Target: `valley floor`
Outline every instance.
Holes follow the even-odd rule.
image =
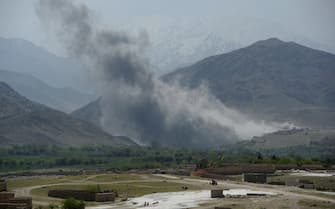
[[[328,209],[335,208],[335,197],[334,192],[327,193],[314,190],[306,190],[294,187],[281,186],[262,184],[256,184],[237,181],[218,181],[218,186],[211,186],[208,179],[193,177],[184,177],[169,175],[139,174],[101,174],[97,175],[64,176],[26,177],[19,177],[8,179],[8,189],[16,192],[17,196],[32,196],[34,205],[46,207],[51,204],[60,204],[63,200],[54,198],[47,197],[47,191],[50,189],[88,189],[98,185],[103,189],[112,189],[118,191],[120,197],[113,203],[100,204],[96,203],[87,203],[87,207],[91,209],[126,208],[142,208],[144,201],[151,202],[149,208],[212,208],[216,206],[227,207],[234,209],[259,209],[263,208],[280,209]],[[235,189],[242,189],[252,191],[257,191],[274,194],[272,195],[249,197],[231,197],[210,199],[210,189],[221,189],[231,189],[223,192],[232,191]],[[181,204],[174,204],[179,201]],[[156,202],[156,204],[151,203]]]

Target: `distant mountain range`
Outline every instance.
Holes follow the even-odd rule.
[[[82,91],[82,87],[85,86],[85,80],[84,75],[85,69],[80,64],[73,60],[66,58],[57,56],[49,52],[45,49],[34,44],[32,42],[21,39],[9,38],[0,38],[0,69],[5,70],[29,74],[51,86],[59,88],[69,87]]]
[[[181,85],[191,88],[197,87],[203,84],[207,85],[211,92],[224,103],[229,106],[260,119],[264,119],[272,121],[289,121],[298,124],[296,125],[320,128],[335,128],[335,55],[303,46],[293,42],[285,42],[275,38],[271,38],[263,41],[259,41],[247,47],[239,49],[229,53],[214,56],[206,58],[188,67],[182,68],[163,76],[162,79],[168,82],[178,80]]]
[[[10,86],[3,82],[0,82],[0,146],[31,144],[38,144],[66,146],[100,145],[107,145],[116,147],[136,145],[133,141],[126,137],[111,136],[96,126],[86,121],[75,118],[64,113],[31,101],[14,91]]]
[[[225,104],[253,117],[259,119],[264,119],[267,121],[292,122],[300,126],[305,126],[313,128],[330,129],[335,128],[335,56],[331,54],[313,49],[291,42],[284,42],[275,38],[257,42],[247,47],[229,53],[206,58],[188,67],[177,70],[161,77],[167,82],[174,82],[177,80],[180,84],[189,88],[195,88],[203,84],[207,85],[210,91]],[[89,121],[100,126],[100,113],[99,99],[73,112],[73,116]],[[305,144],[306,139],[297,139],[304,142]]]
[[[65,112],[70,112],[91,101],[95,99],[92,95],[82,93],[70,88],[58,88],[52,87],[48,85],[42,81],[30,75],[25,73],[21,73],[10,71],[0,69],[0,81],[6,82],[8,84],[16,91],[22,95],[33,101],[43,104],[55,109]]]
[[[239,48],[247,46],[259,40],[267,39],[269,37],[277,37],[283,40],[290,40],[313,48],[335,53],[335,43],[324,37],[316,37],[315,34],[309,34],[299,28],[288,28],[286,25],[266,19],[239,16],[226,14],[206,16],[175,16],[171,17],[157,15],[153,16],[144,16],[132,18],[131,17],[121,20],[118,19],[113,22],[113,27],[118,29],[136,34],[145,28],[148,35],[150,43],[144,52],[146,53],[155,72],[161,75],[181,67],[188,66],[197,61],[206,57],[230,52]]]
[[[228,106],[235,108],[248,115],[258,119],[263,119],[267,121],[292,122],[299,126],[305,126],[313,128],[330,129],[335,129],[335,55],[303,46],[293,42],[285,42],[275,38],[271,38],[228,53],[212,56],[199,61],[190,66],[179,69],[160,78],[167,82],[178,82],[182,85],[189,88],[195,88],[203,84],[208,86],[210,92]],[[74,111],[69,115],[28,100],[27,98],[58,108],[55,101],[65,101],[73,104],[74,102],[66,94],[61,93],[62,97],[57,97],[57,91],[64,92],[64,89],[50,89],[26,75],[9,73],[14,75],[12,82],[8,74],[6,80],[18,91],[28,98],[22,97],[6,84],[1,83],[0,94],[0,142],[4,144],[41,143],[47,143],[81,145],[92,143],[104,144],[120,145],[133,143],[130,139],[111,136],[100,129],[100,119],[101,115],[99,99],[92,102]],[[78,96],[77,105],[84,101],[80,101],[80,94],[74,93]],[[6,75],[7,71],[1,71],[0,75]],[[27,81],[29,88],[24,86]],[[41,94],[44,100],[38,98]],[[36,87],[30,83],[37,83]],[[31,89],[24,93],[26,88]],[[46,98],[45,94],[51,96]],[[34,88],[40,89],[35,91]]]
[[[323,130],[301,129],[294,129],[290,130],[285,130],[279,131],[272,133],[259,137],[254,137],[252,140],[240,143],[245,145],[250,148],[263,149],[278,149],[288,147],[299,146],[303,145],[308,146],[319,143],[324,146],[330,146],[329,142],[332,142],[331,146],[335,146],[335,130]]]
[[[235,108],[244,113],[255,118],[268,121],[287,122],[292,122],[296,125],[325,129],[335,129],[335,55],[313,49],[291,42],[285,42],[275,38],[271,38],[263,41],[259,41],[247,47],[228,53],[206,58],[188,67],[179,69],[160,78],[167,82],[178,82],[182,85],[189,88],[195,88],[203,84],[207,85],[210,91],[227,106]],[[89,121],[101,127],[100,120],[101,113],[98,99],[72,113],[73,116]],[[298,135],[297,143],[308,141],[306,137]],[[321,137],[326,135],[317,135]]]

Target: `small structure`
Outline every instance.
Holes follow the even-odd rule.
[[[25,204],[15,203],[0,203],[0,209],[29,209]]]
[[[49,190],[48,192],[48,196],[51,197],[61,198],[65,199],[67,198],[71,198],[71,197],[79,200],[88,201],[94,201],[95,199],[95,192],[93,192],[86,190]]]
[[[15,198],[15,194],[12,192],[0,192],[0,203],[4,203],[9,201],[11,199]]]
[[[5,181],[6,180],[1,180],[0,178],[0,192],[7,191],[7,185]]]
[[[244,173],[243,176],[243,181],[246,182],[257,183],[261,183],[263,184],[267,182],[267,175],[263,173]]]
[[[223,198],[224,197],[223,192],[223,190],[221,189],[214,189],[216,190],[211,190],[211,198]]]
[[[17,197],[13,199],[10,199],[8,202],[13,205],[24,206],[24,208],[28,209],[32,209],[32,198],[30,197]],[[17,208],[19,208],[18,206]]]
[[[244,164],[237,163],[233,164],[225,164],[220,167],[210,168],[206,169],[208,173],[220,175],[237,175],[245,173],[258,173],[271,174],[275,172],[275,167],[274,165],[264,164]]]
[[[299,187],[305,189],[315,189],[315,184],[312,182],[308,180],[301,179],[300,181],[299,179]]]
[[[298,186],[299,184],[299,179],[293,178],[289,178],[285,180],[285,185],[288,186]]]
[[[32,198],[30,197],[15,197],[15,193],[11,192],[7,192],[7,185],[5,181],[1,180],[0,183],[0,209],[32,209]]]
[[[96,192],[85,190],[49,190],[48,195],[49,197],[53,197],[66,199],[67,198],[71,198],[71,197],[79,200],[88,201],[104,202],[113,201],[115,200],[115,197],[117,197],[117,193],[113,191],[111,192],[108,191],[104,192]]]
[[[266,194],[264,193],[248,193],[245,195],[250,196],[266,196]]]
[[[106,202],[115,201],[116,194],[113,192],[105,192],[103,193],[96,193],[95,196],[95,201],[98,202]]]
[[[273,185],[283,185],[287,184],[283,181],[271,181],[269,182],[268,183],[268,184]]]

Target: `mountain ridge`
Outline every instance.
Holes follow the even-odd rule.
[[[129,138],[120,136],[113,136],[103,131],[96,126],[86,121],[75,118],[57,110],[52,109],[45,106],[29,100],[16,92],[7,84],[3,82],[0,82],[0,104],[2,108],[0,110],[0,142],[1,146],[19,145],[26,144],[42,144],[49,145],[53,144],[63,146],[77,146],[75,147],[86,145],[105,145],[117,147],[126,146],[133,146],[137,145]]]
[[[45,82],[54,87],[69,87],[78,90],[84,87],[82,72],[86,70],[75,61],[68,58],[61,57],[53,54],[44,48],[24,39],[14,38],[4,38],[0,37],[0,62],[1,64],[0,69],[9,70],[22,73],[28,73],[40,80]]]
[[[214,95],[227,105],[254,116],[270,120],[285,121],[285,117],[288,121],[293,121],[301,125],[314,126],[323,126],[335,127],[335,111],[333,107],[335,106],[335,84],[332,82],[335,77],[335,55],[330,53],[312,49],[293,42],[285,42],[275,38],[268,39],[256,42],[247,47],[236,50],[232,52],[213,56],[201,60],[190,66],[182,68],[161,77],[165,81],[169,82],[177,80],[181,85],[191,88],[195,88],[205,83]],[[315,123],[307,121],[316,117]],[[326,116],[326,120],[322,121],[322,116]]]
[[[95,98],[91,95],[82,93],[78,91],[71,88],[59,88],[53,87],[38,79],[32,75],[25,73],[4,70],[0,68],[0,81],[6,82],[8,84],[15,90],[22,95],[29,99],[48,106],[52,108],[57,109],[64,112],[70,112],[80,107],[80,105],[87,103]]]

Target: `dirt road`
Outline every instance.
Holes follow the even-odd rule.
[[[141,175],[142,179],[136,180],[126,180],[99,182],[98,183],[102,185],[105,184],[130,183],[141,182],[155,182],[164,180],[164,181],[184,184],[187,185],[195,185],[204,189],[220,188],[229,189],[237,188],[244,189],[256,190],[275,193],[279,195],[275,199],[282,201],[288,201],[300,199],[305,199],[323,201],[327,201],[335,204],[335,196],[333,197],[314,190],[305,190],[294,187],[279,186],[263,184],[255,184],[242,182],[228,181],[218,181],[218,186],[213,186],[209,185],[209,180],[195,178],[174,176],[170,175]],[[97,183],[96,181],[92,181],[96,176],[92,177],[89,177],[83,180],[74,180],[69,182],[63,183],[59,183],[47,184],[25,187],[17,188],[14,190],[18,196],[33,196],[34,204],[41,205],[48,205],[52,202],[57,201],[57,199],[46,197],[32,195],[32,190],[36,189],[50,186],[67,185],[76,185],[80,184],[91,185],[89,184],[96,185]],[[213,208],[213,203],[215,206],[216,202],[214,201],[211,205],[207,206],[205,205],[199,208]],[[250,199],[256,203],[257,205],[257,201],[263,200],[264,201],[269,201],[269,197],[268,199]],[[116,205],[123,204],[121,203],[116,203]],[[234,203],[234,200],[230,201]]]

